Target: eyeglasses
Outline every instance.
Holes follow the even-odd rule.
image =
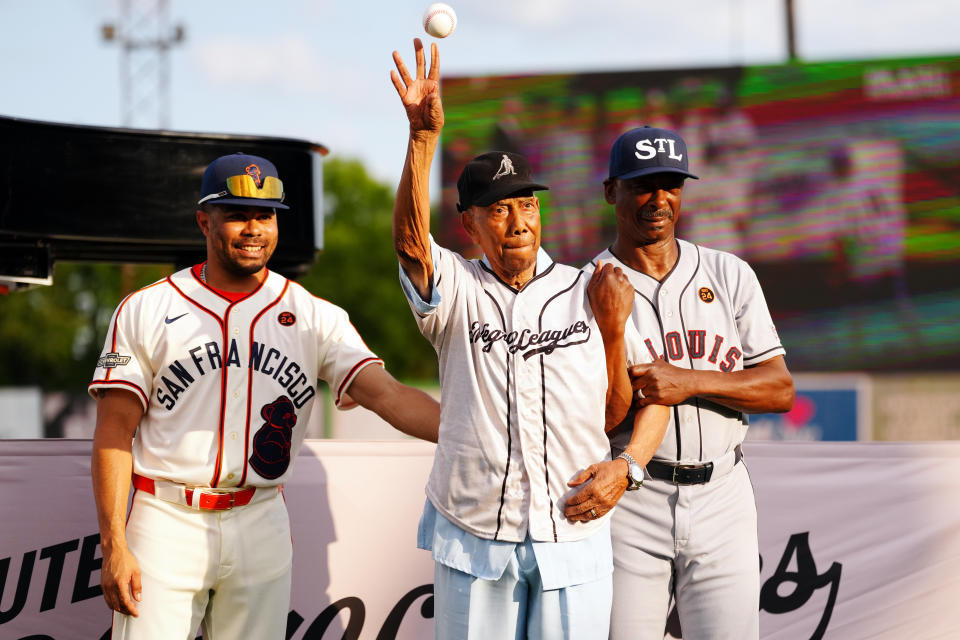
[[[263,187],[258,187],[252,176],[245,174],[227,177],[226,182],[227,190],[205,196],[199,200],[198,205],[206,201],[228,195],[246,198],[276,200],[282,202],[284,197],[283,185],[281,180],[273,176],[267,176],[263,178]]]

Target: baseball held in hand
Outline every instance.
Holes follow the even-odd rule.
[[[426,10],[423,17],[424,28],[428,34],[437,38],[444,38],[450,35],[455,29],[457,22],[457,18],[453,8],[444,3],[433,3]]]

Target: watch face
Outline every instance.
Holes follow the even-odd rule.
[[[631,483],[636,486],[638,486],[642,483],[644,478],[644,474],[643,467],[636,463],[631,463],[633,464],[629,464],[629,471]]]

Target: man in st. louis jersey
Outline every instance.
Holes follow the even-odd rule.
[[[644,488],[624,495],[612,520],[615,571],[611,637],[620,640],[662,640],[671,597],[675,598],[684,640],[744,640],[758,637],[759,571],[756,506],[741,447],[748,426],[747,413],[789,411],[795,392],[781,345],[757,279],[750,267],[735,255],[695,245],[675,237],[685,178],[697,179],[689,170],[686,145],[681,137],[671,130],[645,127],[628,130],[616,140],[610,152],[609,177],[604,182],[605,200],[614,207],[618,235],[613,244],[593,261],[617,265],[629,278],[635,293],[630,323],[637,331],[626,333],[628,362],[653,361],[630,368],[637,406],[670,405],[670,420],[665,437],[647,466],[631,465],[631,477]],[[630,437],[629,429],[612,437],[613,453],[623,449]]]

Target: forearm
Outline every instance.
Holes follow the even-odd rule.
[[[394,399],[377,408],[378,415],[388,422],[395,428],[408,435],[423,440],[435,443],[438,441],[438,434],[440,418],[440,405],[428,394],[418,389],[404,385],[399,385],[403,388],[397,392]]]
[[[692,371],[693,387],[696,395],[735,410],[747,413],[782,412],[788,411],[792,407],[794,396],[794,388],[792,379],[784,366],[771,365],[763,364],[735,372]]]
[[[432,442],[437,442],[440,418],[440,405],[427,393],[399,382],[380,366],[372,365],[366,367],[359,372],[347,391],[360,405],[374,412],[396,429],[408,435]]]
[[[102,547],[105,553],[109,553],[116,548],[124,548],[126,544],[125,531],[126,511],[132,472],[131,436],[124,429],[105,425],[98,425],[94,438],[91,466],[93,485]]]
[[[625,450],[641,467],[647,464],[661,444],[669,422],[670,408],[662,405],[649,405],[637,411],[634,420],[634,425],[631,438]]]
[[[408,144],[405,163],[396,195],[393,213],[393,240],[398,259],[423,299],[429,300],[430,279],[433,269],[429,238],[430,226],[429,179],[433,157],[439,137],[438,132],[411,132]]]
[[[617,426],[626,416],[632,402],[632,389],[626,365],[624,336],[622,331],[605,333],[601,331],[606,359],[606,369],[608,384],[606,394],[605,430],[609,431]]]

